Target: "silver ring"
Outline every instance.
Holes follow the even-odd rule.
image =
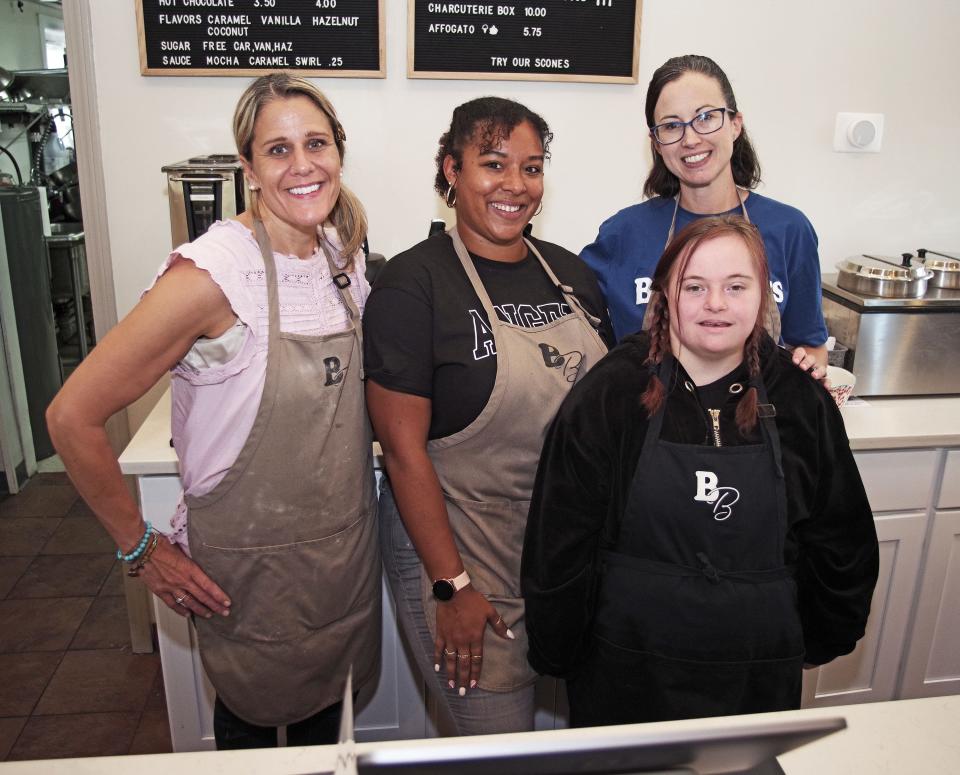
[[[457,659],[460,660],[465,660],[470,658],[470,654],[457,654]]]
[[[473,660],[482,660],[484,656],[480,655],[472,655],[471,658]]]
[[[188,593],[184,593],[184,595],[182,596],[175,596],[175,601],[177,605],[183,605],[184,600],[189,596]]]
[[[448,650],[444,648],[443,653],[448,656],[455,656],[457,651],[453,650]]]

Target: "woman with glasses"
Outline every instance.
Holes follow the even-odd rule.
[[[740,214],[759,228],[769,260],[771,294],[776,303],[767,326],[773,337],[797,349],[794,360],[820,377],[825,373],[827,332],[822,313],[817,235],[801,211],[752,191],[760,181],[760,167],[727,76],[714,61],[704,56],[686,55],[670,59],[654,72],[647,92],[645,113],[650,132],[654,163],[643,188],[648,200],[618,212],[601,225],[597,238],[580,255],[599,277],[618,341],[641,328],[650,295],[653,271],[660,256],[676,231],[706,215]]]

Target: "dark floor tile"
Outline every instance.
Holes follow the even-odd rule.
[[[82,498],[78,498],[65,515],[65,518],[86,517],[95,519],[96,517],[93,511]]]
[[[0,763],[6,758],[21,732],[28,718],[0,718]]]
[[[168,717],[165,710],[144,712],[129,751],[130,754],[145,754],[172,753],[172,744]]]
[[[61,652],[41,652],[36,653],[0,654],[0,717],[29,716],[63,656]]]
[[[92,598],[59,598],[53,599],[0,600],[0,653],[51,651],[61,651],[67,649],[92,602]]]
[[[36,707],[34,715],[42,715],[118,711],[140,712],[144,706],[160,664],[158,654],[136,655],[124,650],[89,650],[66,653]]]
[[[41,553],[47,555],[84,554],[116,552],[116,547],[104,528],[96,519],[89,518],[63,519],[54,533],[42,548]]]
[[[145,710],[162,710],[166,711],[167,707],[162,668],[157,674],[147,698],[145,706]]]
[[[47,485],[72,486],[68,476],[65,471],[54,471],[35,474],[31,479],[30,486],[39,485]]]
[[[63,517],[74,504],[79,497],[72,485],[40,484],[30,481],[22,491],[0,503],[0,518],[15,517]]]
[[[39,553],[47,541],[54,533],[62,520],[58,518],[8,518],[0,520],[0,557],[13,556],[31,556]]]
[[[103,597],[108,596],[121,596],[125,594],[123,576],[125,572],[123,564],[119,561],[115,560],[111,570],[103,583],[99,592],[99,596]]]
[[[35,716],[29,719],[9,755],[8,760],[24,760],[113,755],[123,755],[128,751],[139,722],[139,713],[92,713],[39,717]]]
[[[101,597],[94,600],[70,646],[70,650],[91,649],[105,649],[130,648],[130,632],[125,597]]]
[[[9,594],[8,598],[40,598],[94,596],[98,594],[108,573],[116,560],[113,555],[106,553],[96,554],[68,555],[41,555],[35,558],[14,588]]]
[[[2,600],[14,587],[32,561],[32,557],[0,557],[0,600]]]

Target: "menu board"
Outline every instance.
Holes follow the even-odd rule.
[[[288,70],[315,77],[385,77],[383,0],[136,0],[141,68],[142,75],[203,75],[246,76],[281,70]]]
[[[591,81],[625,83],[637,83],[641,8],[642,0],[500,0],[468,2],[434,2],[426,0],[408,0],[408,77],[419,78]]]

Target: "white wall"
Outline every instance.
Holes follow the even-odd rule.
[[[536,234],[576,250],[592,239],[601,220],[638,199],[649,160],[643,115],[644,89],[654,69],[670,56],[691,52],[712,55],[729,74],[764,168],[764,192],[804,209],[819,232],[825,272],[844,256],[864,251],[894,253],[926,246],[960,251],[960,164],[956,141],[960,134],[960,61],[954,41],[960,28],[960,4],[949,0],[808,0],[804,3],[743,0],[737,2],[650,0],[644,1],[639,84],[634,86],[529,82],[407,80],[406,75],[406,2],[387,0],[387,79],[323,79],[320,84],[332,97],[349,136],[346,179],[368,207],[371,249],[390,256],[424,237],[430,218],[447,212],[432,191],[434,148],[454,106],[474,96],[497,94],[521,100],[545,116],[556,133],[543,214],[537,219]],[[132,305],[170,245],[163,165],[198,153],[232,151],[229,125],[235,100],[247,82],[246,78],[141,77],[133,1],[97,0],[92,5],[94,45],[118,312],[123,315]],[[832,152],[833,122],[838,111],[882,112],[887,117],[881,154],[841,154]]]
[[[57,19],[63,18],[59,8],[53,7],[45,9],[28,2],[24,4],[22,11],[17,8],[16,0],[0,0],[0,66],[7,70],[16,70],[40,68],[44,67],[42,35],[38,18],[41,14]]]

